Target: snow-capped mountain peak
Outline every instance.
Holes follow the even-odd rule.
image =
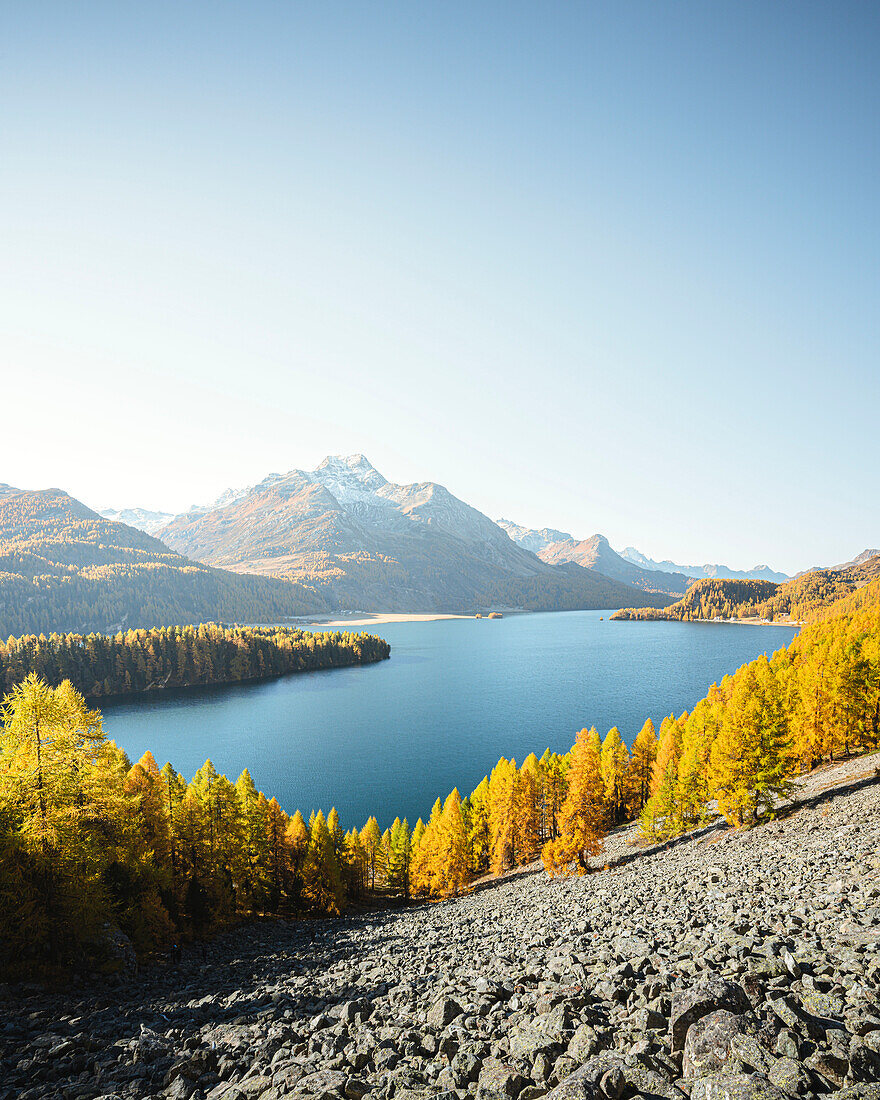
[[[104,518],[138,529],[148,534],[153,534],[170,521],[173,517],[172,513],[136,508],[116,509],[108,508],[99,510],[98,514]],[[4,487],[0,486],[0,496]]]
[[[538,554],[555,543],[573,541],[572,535],[558,530],[546,528],[540,529],[530,529],[507,519],[501,518],[496,521],[497,525],[508,534],[513,541],[534,553]]]
[[[312,480],[321,484],[343,505],[369,502],[374,504],[383,502],[375,495],[388,484],[387,480],[375,469],[362,454],[348,456],[327,456],[315,470],[306,475]]]

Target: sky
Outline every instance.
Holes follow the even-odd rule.
[[[62,487],[94,508],[139,506],[176,512],[277,471],[316,466],[326,454],[364,453],[390,481],[436,480],[489,515],[609,539],[676,562],[768,563],[787,572],[844,561],[879,541],[877,420],[880,409],[880,130],[880,6],[856,2],[776,4],[742,2],[474,3],[50,3],[0,4],[0,480],[23,488]]]

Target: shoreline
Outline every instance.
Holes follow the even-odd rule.
[[[682,619],[663,617],[659,617],[651,619],[640,618],[636,616],[627,616],[619,618],[612,614],[611,621],[650,622],[681,622],[687,624],[721,624],[755,626],[776,626],[794,628],[800,628],[806,624],[802,621],[788,620],[779,620],[726,618],[704,618]]]
[[[294,625],[311,629],[338,630],[346,630],[353,627],[368,627],[392,623],[419,622],[459,619],[474,619],[474,614],[430,613],[355,612],[348,616],[341,615],[331,619],[299,618]]]

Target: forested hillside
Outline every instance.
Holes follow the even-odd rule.
[[[775,582],[760,580],[704,579],[694,582],[681,599],[664,608],[626,608],[616,612],[611,618],[618,619],[662,619],[684,621],[718,618],[758,618],[758,610],[767,600],[775,595],[779,587]]]
[[[54,687],[67,680],[88,699],[167,688],[217,684],[266,678],[293,672],[341,667],[378,661],[390,656],[390,646],[383,639],[365,633],[335,632],[311,633],[284,627],[251,628],[208,625],[132,630],[114,636],[69,634],[31,635],[0,641],[0,690],[10,690],[33,673]]]
[[[169,550],[162,542],[132,527],[106,520],[58,489],[27,493],[10,489],[0,497],[0,637],[30,633],[112,631],[125,627],[144,627],[208,621],[272,621],[327,609],[318,594],[293,581],[236,574],[197,563]]]
[[[435,803],[427,824],[397,820],[383,832],[374,816],[360,829],[342,830],[337,814],[291,815],[256,790],[247,771],[233,784],[207,763],[188,784],[168,763],[160,770],[149,752],[134,767],[103,733],[100,719],[68,681],[53,689],[33,673],[5,698],[0,746],[0,970],[21,974],[51,967],[98,940],[107,922],[118,922],[142,951],[184,934],[202,935],[242,914],[257,912],[339,912],[348,900],[372,894],[443,896],[463,890],[475,877],[529,862],[541,854],[550,874],[583,873],[610,826],[638,815],[647,838],[673,836],[706,819],[712,798],[734,826],[750,826],[773,809],[794,776],[820,762],[880,744],[880,579],[853,593],[771,658],[755,660],[713,687],[691,713],[665,719],[657,736],[649,720],[629,751],[617,731],[581,730],[569,755],[528,756],[521,766],[504,758],[464,801],[456,790]]]
[[[771,621],[806,621],[880,575],[880,555],[841,570],[817,570],[806,573],[780,584],[769,581],[720,579],[700,580],[693,584],[682,599],[664,608],[626,608],[616,612],[613,618],[620,619],[693,621],[717,618],[730,619],[765,619]]]

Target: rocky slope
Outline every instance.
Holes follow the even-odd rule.
[[[209,564],[244,572],[287,577],[309,585],[335,610],[358,609],[410,612],[465,611],[494,606],[547,610],[619,607],[634,597],[630,586],[572,565],[549,565],[513,542],[494,522],[433,481],[400,486],[386,480],[362,455],[328,457],[314,470],[272,474],[257,485],[237,492],[227,492],[208,508],[195,508],[173,520],[158,532],[172,549]],[[636,591],[636,603],[648,602]]]
[[[156,968],[114,988],[51,996],[31,987],[2,990],[0,1099],[169,1097],[173,1100],[277,1100],[288,1097],[415,1100],[427,1096],[535,1099],[661,1097],[678,1100],[773,1100],[834,1094],[848,1100],[880,1097],[880,798],[876,755],[813,773],[787,816],[745,834],[712,826],[664,848],[634,848],[632,827],[616,832],[600,859],[612,865],[586,878],[550,881],[541,873],[523,873],[463,899],[335,921],[259,925],[237,930],[210,946],[206,963],[193,950],[177,968]]]

